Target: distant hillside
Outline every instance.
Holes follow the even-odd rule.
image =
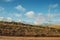
[[[36,37],[60,37],[60,29],[53,28],[48,26],[40,26],[27,24],[14,22],[0,22],[0,35],[3,36],[24,36],[22,37],[26,36],[33,37],[31,36]]]
[[[53,28],[60,29],[60,25],[49,25],[49,27]]]

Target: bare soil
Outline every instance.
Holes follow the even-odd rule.
[[[17,37],[5,36],[0,36],[0,40],[60,40],[60,37]]]

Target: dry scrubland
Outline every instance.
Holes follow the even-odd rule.
[[[42,37],[60,37],[60,28],[54,28],[53,26],[51,27],[47,26],[49,25],[43,26],[32,25],[20,23],[12,22],[0,22],[0,36],[12,36],[17,37],[15,36],[20,37],[39,37],[37,38]],[[56,25],[56,27],[57,27],[57,26]]]

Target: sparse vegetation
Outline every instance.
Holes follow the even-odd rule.
[[[12,22],[0,22],[0,35],[5,36],[28,36],[41,37],[56,37],[54,36],[59,37],[60,37],[60,29],[53,28],[49,27],[43,27],[45,26],[41,27],[43,26],[32,25],[20,23]]]

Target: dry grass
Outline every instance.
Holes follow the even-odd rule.
[[[49,27],[53,28],[60,29],[60,25],[50,25]]]
[[[60,40],[60,37],[14,37],[4,36],[0,36],[0,40]]]
[[[14,36],[27,37],[60,37],[60,29],[58,29],[46,26],[47,27],[43,26],[39,26],[26,24],[13,22],[0,22],[0,35],[5,36]]]

